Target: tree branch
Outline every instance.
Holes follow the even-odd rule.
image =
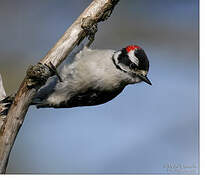
[[[67,30],[64,34],[55,45],[47,54],[44,58],[40,60],[40,63],[44,65],[48,65],[51,63],[56,67],[63,61],[77,44],[78,44],[87,36],[93,37],[93,33],[89,33],[93,26],[96,26],[98,22],[106,20],[111,14],[113,9],[119,0],[93,0],[93,1]],[[15,140],[15,139],[22,124],[32,99],[37,91],[43,84],[39,82],[30,87],[30,83],[31,77],[36,79],[33,74],[37,73],[34,65],[32,77],[29,70],[27,74],[20,87],[16,95],[5,120],[0,130],[0,173],[5,173],[7,165],[10,152]],[[46,78],[46,79],[51,75],[51,71]]]

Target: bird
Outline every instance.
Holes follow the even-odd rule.
[[[83,47],[80,51],[76,53],[72,60],[68,64],[64,65],[59,73],[59,76],[52,76],[43,87],[37,92],[32,101],[32,105],[34,105],[38,108],[68,108],[84,106],[91,106],[103,104],[111,100],[121,93],[126,86],[130,84],[135,84],[140,82],[144,82],[150,85],[152,85],[147,76],[149,69],[149,60],[144,50],[139,45],[130,45],[117,51],[109,49],[92,49],[86,46]]]

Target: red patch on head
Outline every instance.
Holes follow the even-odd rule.
[[[136,45],[129,45],[131,46],[128,46],[127,45],[126,50],[128,54],[131,50],[140,49],[142,48]]]

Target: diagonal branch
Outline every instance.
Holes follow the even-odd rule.
[[[73,49],[77,45],[88,35],[92,41],[94,36],[90,31],[93,27],[97,25],[98,22],[106,20],[111,14],[113,9],[119,0],[93,0],[93,1],[67,30],[64,34],[55,45],[47,54],[44,58],[40,60],[40,63],[44,65],[49,65],[51,63],[56,67],[64,60]],[[10,152],[15,140],[15,139],[22,124],[32,99],[37,91],[43,84],[38,82],[37,82],[32,86],[30,86],[30,82],[31,78],[38,79],[34,77],[35,72],[31,76],[28,70],[27,74],[20,87],[17,93],[6,118],[0,130],[0,173],[5,173],[7,165]],[[46,77],[46,79],[51,75],[51,71]],[[35,71],[35,65],[33,69]]]

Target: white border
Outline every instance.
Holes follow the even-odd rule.
[[[204,128],[205,120],[205,109],[202,107],[205,107],[205,85],[204,87],[205,81],[205,30],[205,0],[201,1],[200,2],[200,175],[0,175],[1,180],[8,179],[26,180],[28,178],[32,180],[41,179],[47,179],[51,180],[56,179],[75,180],[84,179],[82,180],[90,179],[88,180],[105,179],[111,179],[116,178],[120,180],[121,179],[131,179],[136,180],[136,178],[143,179],[155,178],[159,180],[162,179],[177,179],[181,180],[182,178],[191,179],[205,179],[205,172],[204,174],[205,168],[205,154],[204,156],[205,150],[205,132]]]

